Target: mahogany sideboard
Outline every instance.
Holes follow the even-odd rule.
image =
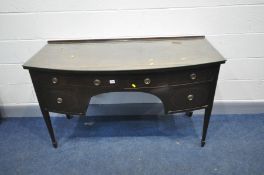
[[[226,61],[211,45],[204,36],[191,36],[187,37],[136,38],[118,39],[71,40],[50,41],[37,53],[22,66],[29,70],[40,108],[51,138],[53,146],[56,148],[57,144],[51,122],[49,112],[55,112],[65,114],[69,118],[73,115],[85,115],[90,100],[92,96],[102,93],[113,92],[127,92],[132,91],[149,93],[158,97],[163,103],[165,114],[180,112],[186,112],[190,117],[193,110],[201,109],[205,109],[201,146],[205,146],[205,140],[211,114],[220,65]]]

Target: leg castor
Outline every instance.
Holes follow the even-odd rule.
[[[66,114],[66,118],[68,119],[72,119],[74,117],[71,115]]]
[[[193,113],[191,110],[190,112],[186,112],[185,115],[189,117],[192,117]]]
[[[57,142],[52,142],[54,148],[57,148],[58,146]]]
[[[206,142],[205,141],[201,141],[201,147],[205,147],[204,146]]]

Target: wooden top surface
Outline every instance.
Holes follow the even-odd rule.
[[[218,62],[223,63],[225,60],[211,45],[204,37],[175,37],[171,38],[153,38],[131,39],[120,39],[98,40],[51,41],[23,65],[24,68],[38,68],[55,70],[78,71],[115,71],[138,70],[160,69],[205,64]]]

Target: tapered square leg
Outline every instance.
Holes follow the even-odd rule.
[[[210,120],[212,108],[212,106],[208,106],[205,110],[204,119],[203,127],[202,138],[201,143],[201,147],[205,147],[204,146],[206,142],[205,141],[207,133],[208,127]]]
[[[74,117],[72,115],[66,114],[66,118],[68,119],[72,119]]]
[[[192,117],[193,113],[192,111],[189,111],[185,113],[186,116],[191,117]]]
[[[59,147],[58,146],[54,133],[50,117],[49,112],[43,109],[41,109],[41,113],[42,112],[45,123],[49,132],[50,137],[52,142],[53,147],[55,148]]]

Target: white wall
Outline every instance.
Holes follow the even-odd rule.
[[[245,101],[253,102],[260,101],[264,101],[264,7],[264,0],[175,0],[70,0],[11,0],[13,1],[0,0],[0,106],[36,104],[37,102],[28,72],[22,69],[21,64],[28,59],[35,53],[45,44],[47,40],[58,39],[76,39],[134,37],[159,36],[200,35],[205,35],[217,50],[227,59],[227,63],[222,66],[217,89],[216,101],[232,101],[236,102]],[[95,103],[147,102],[153,102],[154,98],[137,96],[132,98],[128,95],[120,100],[118,95],[101,95],[93,99]]]

